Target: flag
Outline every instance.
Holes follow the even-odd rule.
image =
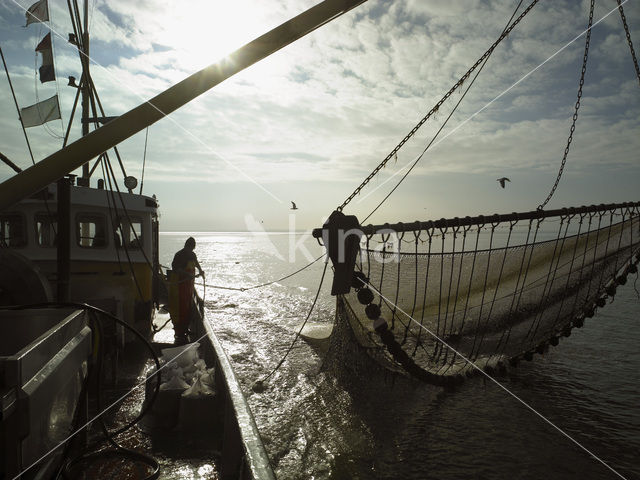
[[[42,54],[42,65],[39,69],[39,74],[41,83],[55,80],[55,76],[51,40],[51,33],[49,32],[38,45],[35,50]]]
[[[30,6],[26,13],[26,23],[25,27],[32,23],[38,23],[50,20],[49,19],[49,14],[47,0],[40,0]]]
[[[41,125],[47,122],[61,118],[60,110],[58,100],[58,96],[54,95],[53,97],[30,106],[20,109],[20,115],[24,127],[31,127]]]

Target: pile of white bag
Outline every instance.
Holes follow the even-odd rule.
[[[199,359],[198,348],[200,344],[196,342],[177,347],[167,348],[161,351],[162,376],[163,382],[160,387],[160,391],[171,390],[180,390],[182,398],[195,398],[215,395],[214,378],[214,368],[207,369],[204,359]]]

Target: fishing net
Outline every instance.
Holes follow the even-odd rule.
[[[399,368],[433,384],[457,381],[480,368],[491,371],[544,351],[565,336],[613,299],[617,286],[626,283],[627,274],[636,272],[640,253],[640,203],[635,203],[527,213],[444,220],[391,226],[365,227],[355,269],[366,283],[346,294],[338,296],[337,323],[349,326],[358,345],[380,363]]]

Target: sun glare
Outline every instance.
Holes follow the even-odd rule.
[[[180,61],[185,69],[190,70],[203,67],[216,61],[263,33],[261,26],[266,16],[264,7],[260,8],[258,2],[251,0],[222,1],[218,0],[196,0],[189,3],[189,9],[184,8],[184,2],[171,2],[165,8],[165,28],[162,43],[171,47],[179,53]]]

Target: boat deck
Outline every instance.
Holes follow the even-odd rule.
[[[160,479],[191,479],[206,480],[222,478],[219,472],[222,446],[222,425],[216,425],[217,415],[205,410],[216,407],[216,400],[211,398],[203,402],[193,402],[185,408],[179,406],[180,392],[161,391],[151,411],[138,423],[115,438],[121,446],[153,457],[160,465]],[[147,351],[135,348],[128,351],[118,359],[117,381],[104,392],[104,405],[118,404],[108,414],[105,420],[110,431],[115,431],[133,420],[139,413],[147,397],[152,393],[155,383],[151,380],[145,390],[145,377],[156,369]],[[153,336],[152,345],[159,356],[163,348],[173,347],[174,332],[170,321]],[[123,470],[123,466],[85,467],[79,478],[93,478],[96,473],[102,474],[106,469],[113,473],[113,468]],[[96,440],[104,436],[97,424],[90,431],[90,438]],[[159,313],[154,323],[159,327],[168,320],[168,314]],[[164,414],[162,410],[167,408],[174,413]],[[101,448],[106,449],[108,444],[103,444]],[[123,396],[127,396],[123,401],[118,402]]]

